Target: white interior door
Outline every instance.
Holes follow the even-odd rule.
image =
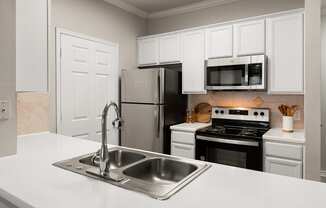
[[[61,52],[60,59],[60,70],[58,82],[58,110],[59,122],[58,129],[59,133],[69,136],[82,138],[99,141],[101,137],[101,118],[102,110],[106,103],[113,101],[118,103],[118,49],[117,45],[92,40],[63,33],[60,33],[60,48]],[[109,143],[118,144],[118,130],[112,128],[110,120],[113,120],[114,113],[112,108],[108,119],[109,137]]]

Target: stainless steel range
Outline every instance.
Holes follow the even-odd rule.
[[[238,108],[214,107],[212,111],[212,126],[201,130],[197,131],[196,136],[196,159],[211,162],[262,171],[262,136],[270,129],[270,110],[265,108],[264,109],[252,108]]]

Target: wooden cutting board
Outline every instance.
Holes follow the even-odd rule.
[[[196,105],[194,110],[195,112],[195,120],[198,122],[205,123],[209,123],[211,120],[211,116],[212,106],[210,104],[206,103],[200,103]]]

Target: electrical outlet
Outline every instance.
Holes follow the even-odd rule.
[[[300,110],[296,111],[296,113],[294,115],[294,120],[296,121],[300,121],[301,119],[301,111]]]
[[[0,101],[0,120],[8,120],[10,115],[9,114],[9,101]]]

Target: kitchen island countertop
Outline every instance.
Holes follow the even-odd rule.
[[[326,203],[326,184],[264,173],[216,164],[169,199],[164,201],[156,200],[140,193],[130,191],[55,167],[51,164],[55,162],[95,151],[99,148],[99,143],[85,140],[47,133],[32,135],[18,138],[18,151],[17,155],[0,158],[0,198],[4,199],[18,207],[24,207],[59,208],[64,207],[91,208],[102,208],[106,207],[117,208],[179,208],[220,207],[237,208],[241,207],[256,208],[267,208],[284,207],[288,208],[325,207]]]

